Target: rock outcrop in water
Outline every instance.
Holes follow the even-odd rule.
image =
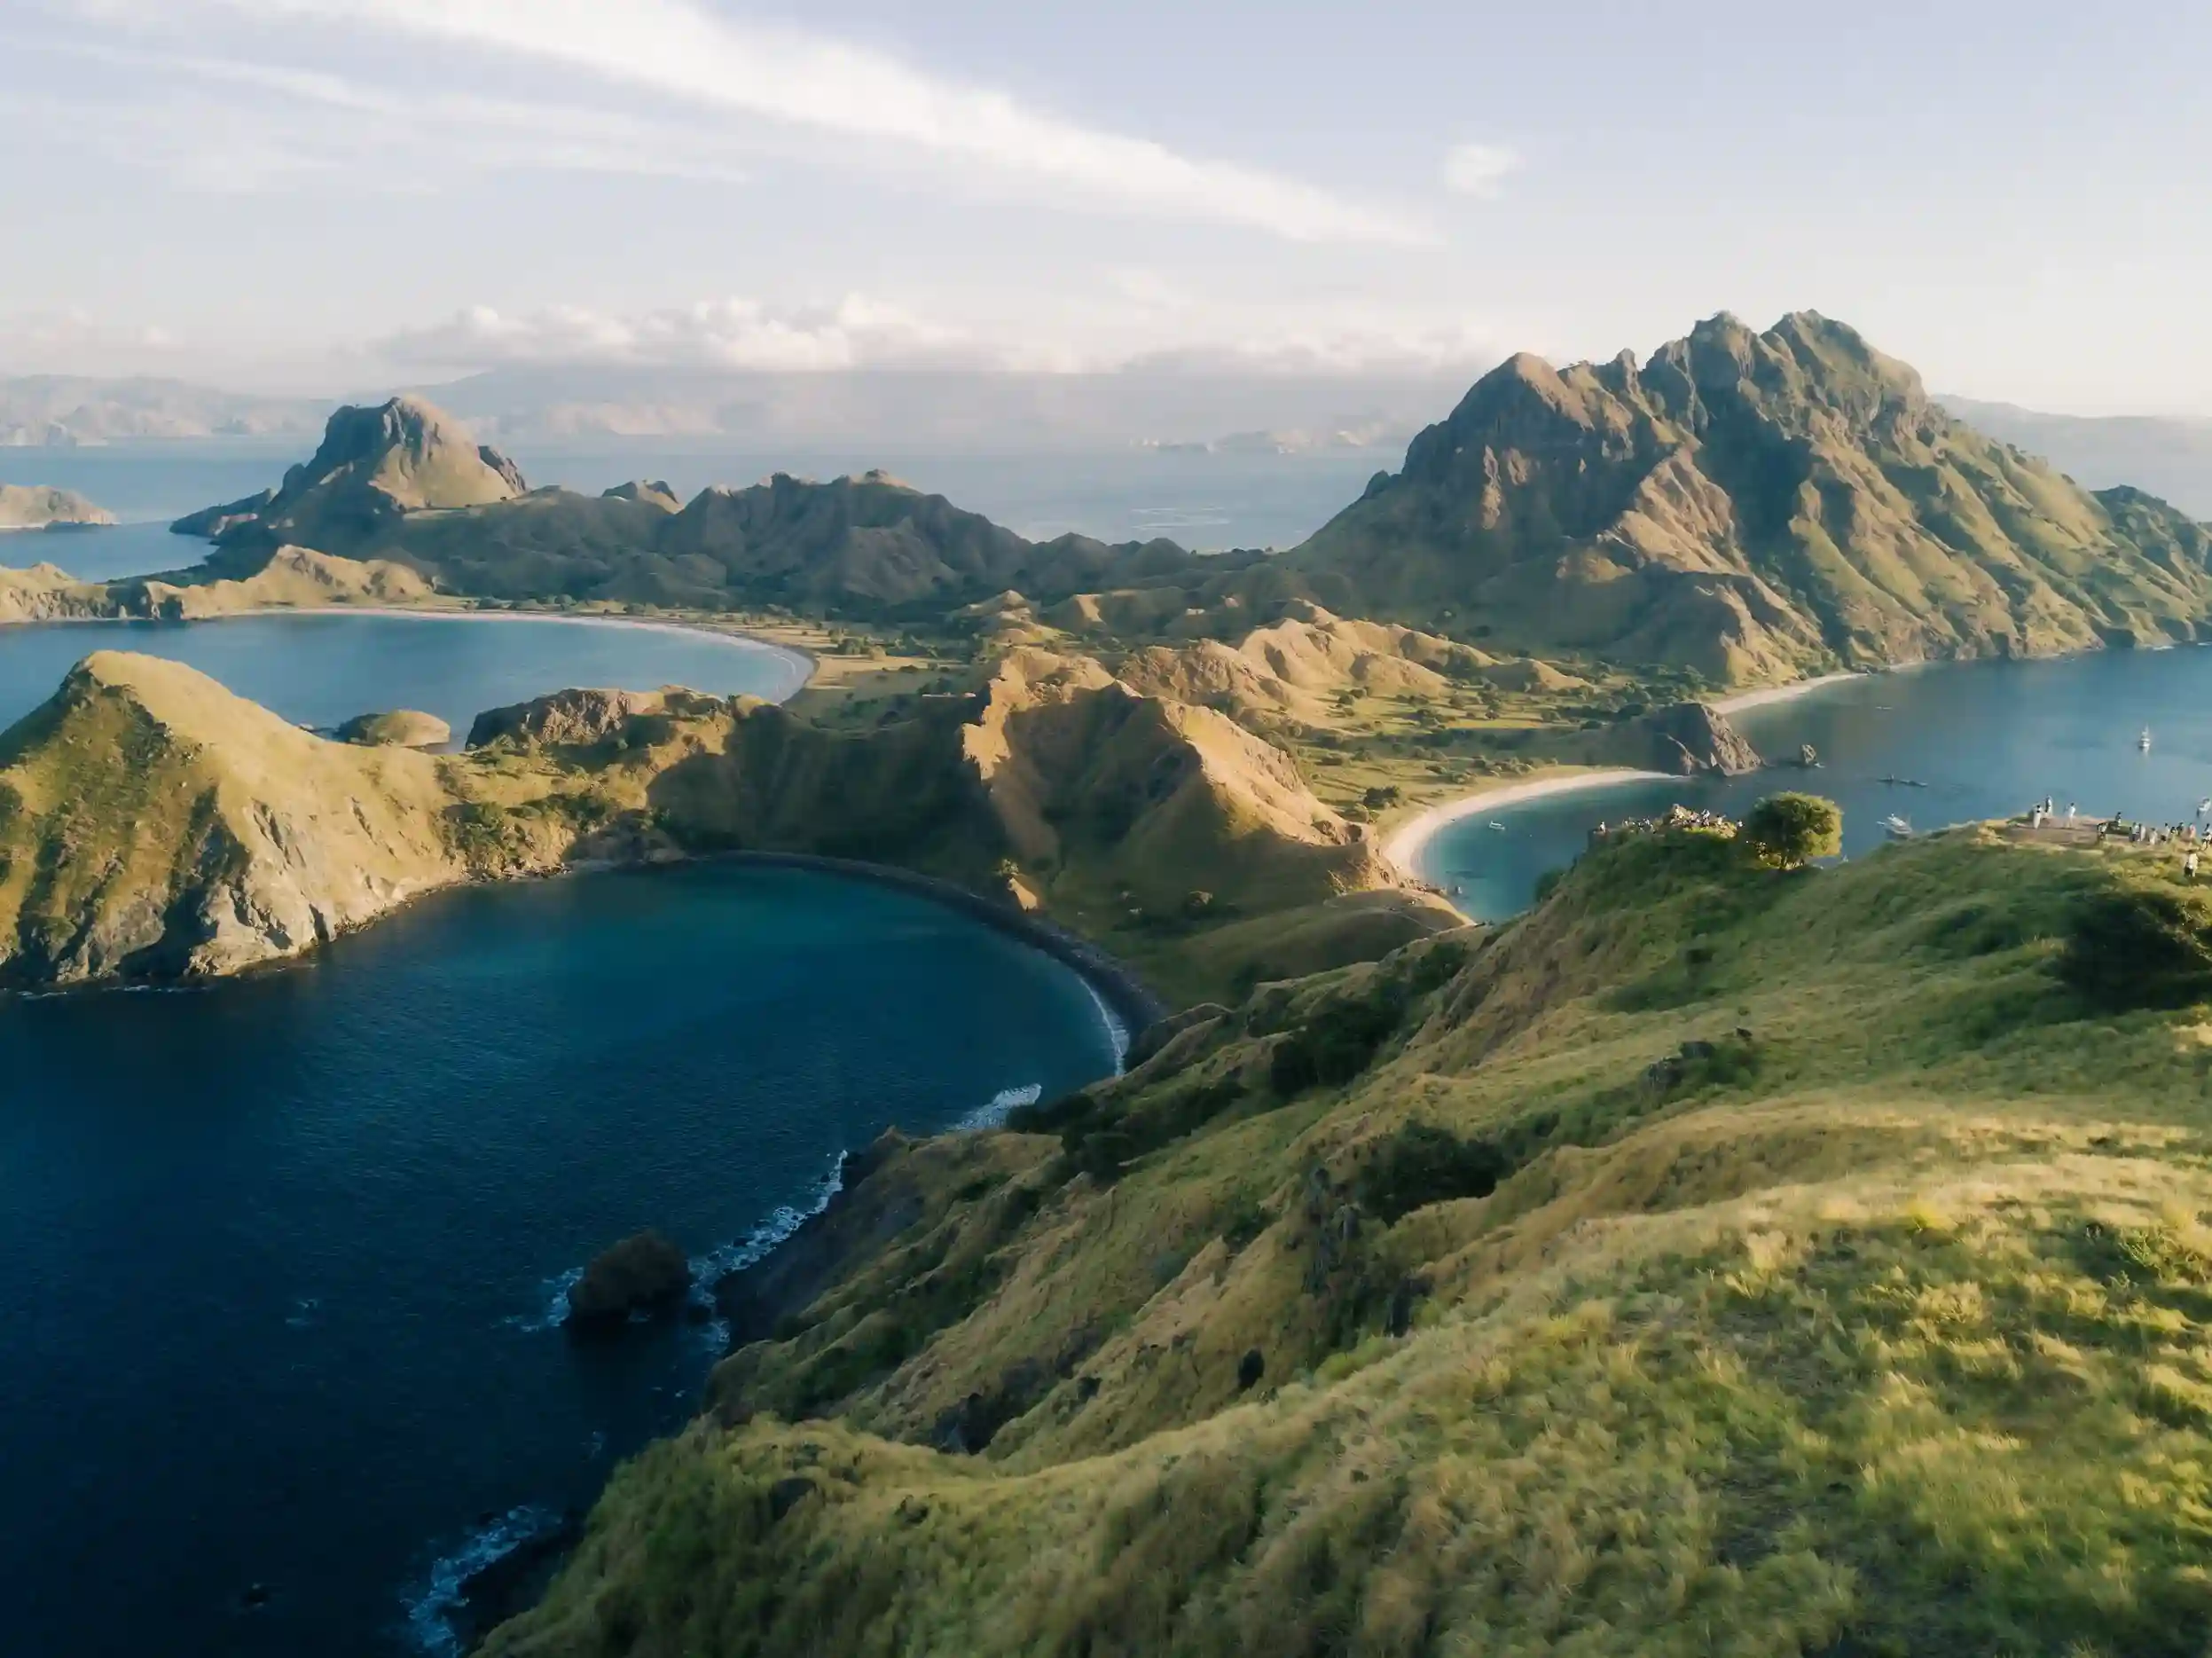
[[[75,527],[114,524],[117,521],[113,514],[75,491],[47,486],[0,484],[0,530],[44,529],[56,526]]]
[[[691,1265],[682,1251],[660,1233],[647,1230],[624,1239],[595,1256],[568,1292],[569,1320],[582,1327],[600,1327],[622,1323],[634,1313],[652,1313],[668,1308],[683,1297],[692,1281]]]

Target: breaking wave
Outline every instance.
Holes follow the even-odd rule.
[[[458,1658],[463,1650],[461,1636],[451,1620],[462,1603],[468,1581],[521,1547],[550,1533],[561,1523],[556,1512],[536,1505],[518,1506],[475,1528],[454,1551],[434,1560],[424,1580],[403,1596],[409,1640],[416,1651],[439,1658]]]
[[[1001,1090],[986,1104],[977,1108],[956,1120],[951,1127],[953,1132],[968,1132],[1001,1128],[1009,1113],[1015,1108],[1036,1104],[1042,1097],[1042,1085],[1033,1083],[1024,1087]]]

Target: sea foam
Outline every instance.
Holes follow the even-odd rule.
[[[403,1596],[409,1641],[416,1651],[438,1658],[458,1658],[462,1651],[461,1636],[451,1622],[469,1580],[522,1546],[548,1534],[561,1522],[556,1512],[538,1505],[519,1505],[472,1531],[455,1550],[434,1560],[423,1580]]]

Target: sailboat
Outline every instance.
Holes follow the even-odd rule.
[[[2149,751],[2152,746],[2152,732],[2147,725],[2142,728],[2137,740],[2138,750],[2145,752]]]

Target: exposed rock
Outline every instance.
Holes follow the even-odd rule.
[[[666,512],[674,513],[681,510],[682,503],[671,486],[663,481],[633,480],[613,487],[604,492],[605,499],[632,501],[656,507]]]
[[[414,710],[398,710],[359,715],[341,724],[333,734],[338,741],[365,746],[393,746],[413,749],[440,748],[451,741],[451,732],[447,722],[434,715]]]
[[[375,407],[345,405],[330,416],[321,445],[308,461],[289,470],[279,488],[185,516],[171,525],[177,533],[208,536],[225,547],[301,542],[327,552],[348,553],[387,538],[407,513],[477,507],[512,499],[526,492],[526,482],[513,461],[492,448],[476,444],[461,425],[423,399],[399,397]]]
[[[109,525],[117,522],[114,515],[75,491],[47,486],[0,484],[0,530],[40,529],[56,526]]]
[[[1639,717],[1616,728],[1607,744],[1610,758],[1621,764],[1683,775],[1713,774],[1738,776],[1761,768],[1761,758],[1719,711],[1703,702],[1675,704]]]
[[[593,1258],[569,1293],[569,1320],[578,1324],[600,1325],[621,1322],[633,1314],[665,1310],[684,1295],[691,1282],[691,1268],[682,1251],[657,1231],[646,1230],[622,1240]]]
[[[466,746],[473,750],[504,739],[544,743],[590,743],[616,732],[635,715],[663,711],[667,704],[667,693],[579,688],[564,690],[480,713],[472,724]]]
[[[2094,648],[2124,633],[2141,640],[2187,639],[2212,605],[2212,531],[2140,491],[2087,491],[2042,461],[1986,438],[1930,401],[1915,373],[1831,318],[1800,311],[1761,334],[1723,313],[1639,364],[1630,356],[1561,369],[1523,353],[1483,376],[1448,418],[1415,438],[1401,468],[1281,562],[1336,609],[1412,619],[1447,616],[1521,648],[1690,665],[1719,683],[1783,678],[1835,665]],[[2093,596],[2078,581],[2085,567],[2099,571]]]

